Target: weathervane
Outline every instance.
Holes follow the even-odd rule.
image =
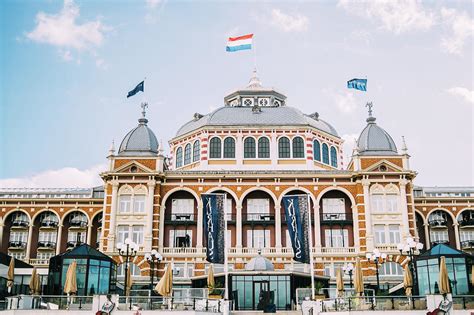
[[[372,117],[372,113],[373,103],[371,102],[367,102],[366,106],[368,109],[369,118],[370,117]]]
[[[140,106],[141,106],[142,110],[143,119],[144,117],[145,119],[146,113],[146,108],[148,107],[148,103],[144,102],[142,102]]]

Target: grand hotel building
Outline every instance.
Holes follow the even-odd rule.
[[[367,261],[366,254],[376,249],[387,254],[387,261],[380,266],[381,284],[392,286],[403,281],[401,264],[404,260],[396,245],[412,235],[428,248],[443,242],[463,251],[474,250],[474,187],[443,188],[415,187],[414,182],[417,173],[409,167],[410,158],[405,144],[399,150],[389,133],[379,126],[371,113],[365,123],[361,122],[361,132],[347,168],[343,167],[342,140],[334,127],[320,117],[318,113],[306,114],[289,105],[286,96],[272,88],[264,88],[255,73],[248,85],[224,97],[224,106],[204,115],[196,113],[189,122],[180,127],[169,142],[171,155],[166,156],[154,133],[147,125],[145,114],[138,121],[138,126],[126,134],[117,151],[112,147],[108,154],[109,169],[100,174],[104,182],[103,187],[84,189],[0,189],[0,237],[1,251],[46,270],[49,258],[74,246],[78,242],[86,242],[113,257],[120,264],[122,260],[115,247],[129,236],[141,247],[131,266],[135,284],[148,284],[150,268],[143,255],[156,248],[164,258],[158,268],[160,274],[167,262],[174,262],[176,285],[189,286],[192,280],[206,274],[205,249],[203,245],[203,212],[200,194],[212,192],[226,193],[228,226],[227,249],[231,271],[238,271],[261,250],[263,256],[272,261],[276,272],[308,272],[308,266],[294,263],[281,198],[289,194],[309,194],[313,218],[314,246],[312,252],[316,274],[334,282],[335,269],[361,257],[367,282],[375,283],[375,265]],[[119,279],[123,272],[123,268],[119,268]]]

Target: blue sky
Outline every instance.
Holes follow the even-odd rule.
[[[140,111],[139,102],[149,101],[149,125],[165,145],[182,123],[191,119],[195,112],[206,113],[223,105],[223,97],[234,89],[246,85],[254,66],[254,51],[225,53],[225,41],[228,36],[254,33],[259,76],[265,85],[277,87],[288,96],[288,103],[306,113],[319,112],[321,117],[331,123],[346,140],[349,155],[353,140],[365,126],[366,102],[373,101],[377,122],[392,135],[399,148],[404,134],[412,158],[410,166],[419,173],[416,183],[422,185],[474,185],[473,108],[473,10],[471,1],[421,2],[412,0],[361,2],[347,0],[310,2],[212,2],[208,1],[178,2],[152,0],[140,1],[7,1],[0,3],[0,186],[88,186],[100,183],[96,173],[104,167],[112,139],[118,145],[126,133],[137,124]],[[368,77],[368,93],[345,89],[345,82],[354,77]],[[146,76],[145,93],[128,99],[124,96]]]

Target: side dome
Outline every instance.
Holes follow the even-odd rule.
[[[364,155],[397,155],[398,153],[395,143],[390,135],[382,128],[378,126],[375,122],[376,118],[371,116],[367,120],[367,125],[361,133],[357,142],[357,147],[359,154]]]
[[[153,156],[157,155],[158,151],[158,142],[156,137],[152,130],[146,125],[148,121],[144,116],[138,120],[140,124],[129,132],[127,134],[122,141],[118,153],[119,156]]]
[[[261,251],[259,250],[257,256],[253,258],[246,264],[245,269],[248,271],[272,271],[274,270],[274,266],[272,262],[268,259],[264,257],[261,255]]]

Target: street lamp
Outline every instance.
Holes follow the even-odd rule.
[[[379,264],[383,264],[386,261],[387,255],[386,253],[380,253],[379,249],[375,249],[374,248],[373,253],[366,253],[366,259],[367,257],[369,263],[374,263],[376,266],[376,270],[377,288],[377,292],[378,292],[380,287],[379,272]]]
[[[150,287],[151,292],[153,292],[154,278],[155,262],[157,267],[158,267],[158,265],[161,261],[162,260],[162,256],[157,250],[153,249],[150,253],[146,253],[145,255],[145,259],[146,259],[150,266],[150,277],[151,289]]]
[[[353,286],[352,282],[352,278],[354,267],[355,266],[351,263],[350,263],[346,265],[342,268],[344,272],[344,273],[349,275],[350,284],[350,288],[354,287]]]
[[[127,294],[128,274],[129,265],[130,259],[136,256],[138,252],[139,248],[138,244],[135,243],[128,238],[126,238],[124,242],[125,243],[119,243],[117,244],[117,248],[119,252],[119,255],[125,258],[125,263],[124,261],[125,266],[124,268],[125,276],[124,285],[125,295]]]
[[[412,275],[414,275],[414,281],[413,290],[415,295],[419,294],[418,293],[418,288],[417,284],[418,282],[418,278],[417,271],[414,265],[414,257],[420,254],[421,250],[424,248],[424,244],[416,241],[410,236],[406,238],[405,243],[398,243],[397,247],[401,254],[409,257],[409,265]]]

